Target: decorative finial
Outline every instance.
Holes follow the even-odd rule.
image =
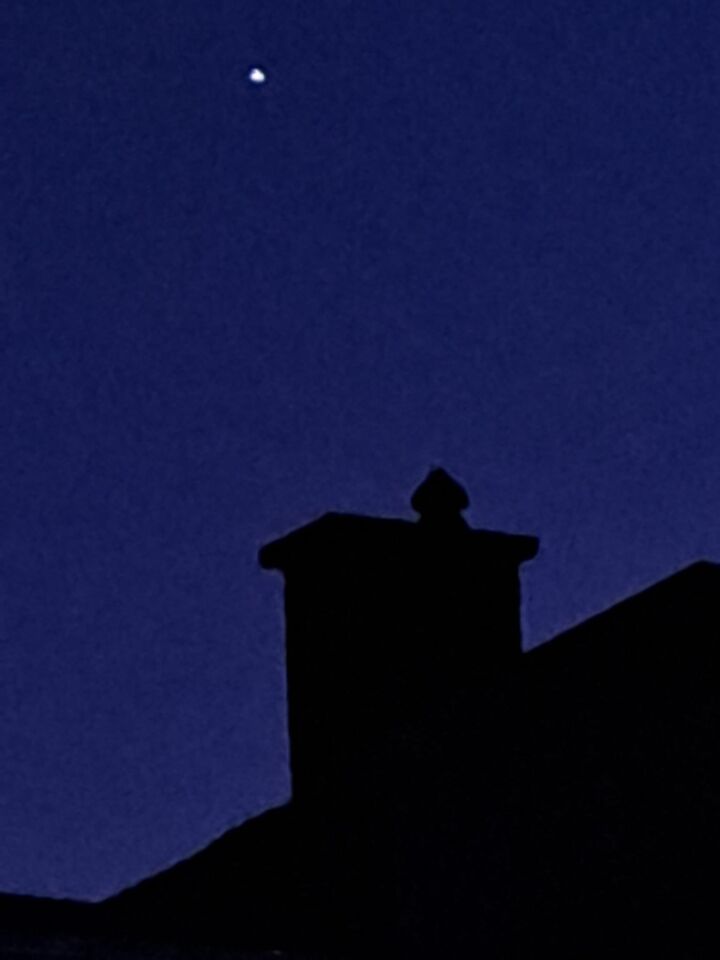
[[[420,516],[420,522],[440,527],[468,526],[465,520],[460,514],[470,505],[466,490],[442,468],[433,468],[415,491],[411,499],[411,506]]]

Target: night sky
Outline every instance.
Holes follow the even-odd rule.
[[[714,0],[591,0],[63,0],[1,0],[0,293],[0,889],[99,898],[183,856],[288,793],[284,723],[282,580],[257,566],[260,545],[330,509],[412,518],[409,495],[431,465],[441,464],[467,486],[472,525],[540,536],[542,553],[526,570],[526,643],[536,643],[700,556],[720,559],[720,13]],[[253,66],[266,72],[265,84],[248,80]]]

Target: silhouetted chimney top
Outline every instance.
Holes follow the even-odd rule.
[[[438,546],[437,539],[444,541],[442,549],[468,548],[476,552],[476,559],[482,555],[493,556],[496,562],[506,560],[518,565],[534,557],[540,542],[534,537],[471,528],[461,514],[469,505],[469,499],[463,487],[442,468],[433,468],[412,495],[411,506],[420,515],[418,521],[329,512],[297,529],[263,546],[259,552],[259,563],[265,569],[279,569],[285,571],[298,565],[305,570],[313,563],[336,563],[339,558],[381,555],[387,555],[388,551],[415,552],[422,544]]]
[[[433,468],[412,495],[411,506],[420,515],[419,522],[436,526],[467,526],[465,519],[459,514],[469,507],[469,498],[464,488],[442,468]]]

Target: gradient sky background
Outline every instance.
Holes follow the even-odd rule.
[[[0,6],[2,129],[0,457],[0,889],[98,898],[189,853],[240,820],[287,795],[283,703],[281,579],[257,566],[258,546],[329,509],[411,517],[408,496],[432,463],[445,465],[470,491],[472,524],[542,537],[542,552],[525,573],[527,640],[531,645],[701,556],[720,559],[720,12],[715,1],[453,0],[4,0]],[[246,74],[256,63],[267,71],[268,83],[253,87]]]

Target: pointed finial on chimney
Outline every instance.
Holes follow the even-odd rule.
[[[467,527],[467,523],[460,513],[469,507],[469,500],[465,489],[442,468],[437,467],[430,470],[426,478],[417,488],[411,498],[411,506],[420,515],[419,522],[437,527]]]

